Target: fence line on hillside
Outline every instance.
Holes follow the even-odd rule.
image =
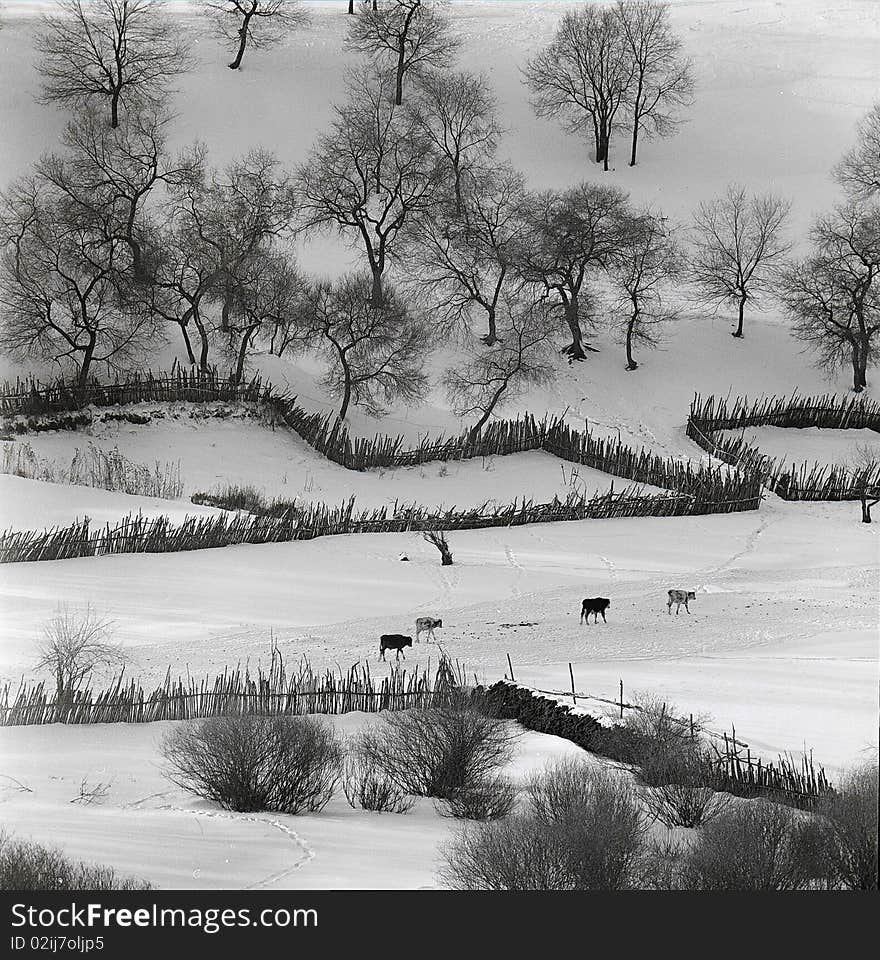
[[[536,419],[532,414],[488,423],[478,435],[425,437],[414,447],[406,448],[404,435],[352,439],[345,425],[332,414],[309,413],[297,405],[295,397],[280,394],[258,377],[240,384],[214,370],[203,372],[176,367],[168,374],[137,376],[123,383],[105,384],[94,382],[80,388],[61,382],[47,388],[32,380],[7,384],[0,395],[0,413],[7,418],[31,416],[34,430],[38,428],[40,415],[81,409],[89,405],[104,406],[150,401],[187,401],[236,400],[257,402],[272,410],[278,418],[321,454],[348,469],[362,471],[373,468],[406,467],[433,461],[463,460],[537,450],[620,477],[685,494],[699,494],[703,503],[715,502],[729,509],[732,502],[760,503],[760,483],[757,476],[738,472],[733,475],[703,464],[697,467],[625,445],[619,438],[608,440],[575,430],[558,418]],[[28,425],[26,419],[12,422],[13,429]],[[739,509],[756,509],[750,504]]]
[[[27,683],[23,679],[15,695],[7,683],[0,691],[0,726],[10,726],[55,723],[78,724],[127,722],[132,723],[198,719],[215,716],[255,714],[272,715],[337,714],[355,711],[372,712],[436,706],[445,702],[451,690],[464,684],[464,667],[441,654],[439,664],[432,675],[431,665],[410,669],[394,664],[388,677],[374,678],[367,663],[353,665],[347,672],[327,670],[323,673],[315,672],[305,658],[290,675],[279,652],[274,647],[268,672],[258,666],[255,673],[239,665],[210,680],[187,677],[171,679],[170,668],[163,683],[147,693],[140,684],[119,674],[104,691],[96,693],[89,686],[58,702],[43,681]]]
[[[805,399],[795,394],[788,398],[771,397],[752,401],[738,397],[729,408],[726,400],[711,396],[703,399],[698,393],[692,402],[687,424],[687,435],[710,454],[741,471],[760,476],[764,484],[785,500],[839,501],[858,500],[867,492],[880,488],[880,463],[861,468],[806,462],[791,464],[783,458],[773,459],[743,437],[718,437],[717,432],[763,426],[798,428],[816,427],[826,429],[869,429],[880,432],[880,405],[868,399],[835,397],[831,395]]]
[[[263,516],[244,513],[188,517],[176,525],[167,516],[148,518],[140,514],[123,518],[118,524],[92,531],[89,519],[78,520],[69,526],[40,531],[5,531],[0,534],[0,563],[31,562],[128,553],[166,553],[225,547],[235,544],[281,543],[334,535],[475,529],[574,520],[681,516],[758,509],[759,496],[749,500],[711,501],[687,494],[641,495],[631,486],[616,493],[612,486],[608,493],[590,497],[574,493],[565,498],[539,504],[525,500],[499,506],[488,503],[474,509],[434,511],[415,505],[374,508],[355,513],[355,497],[335,508],[322,503],[287,507],[281,516]],[[201,503],[222,505],[222,498],[205,495],[199,498]]]

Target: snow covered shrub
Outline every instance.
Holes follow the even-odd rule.
[[[654,755],[643,760],[639,776],[642,782],[649,785],[640,790],[641,799],[653,816],[668,827],[678,826],[691,828],[709,822],[721,813],[730,799],[729,795],[718,793],[706,784],[710,773],[706,762],[698,747],[690,745],[679,745],[666,751],[661,750]]]
[[[861,890],[878,890],[878,775],[878,764],[865,766],[849,775],[840,785],[838,792],[827,797],[817,810],[828,826],[828,860],[841,885],[848,889]]]
[[[493,823],[467,825],[442,852],[441,881],[450,888],[470,890],[620,890],[638,887],[645,844],[645,820],[626,782],[592,771],[587,765],[576,761],[567,761],[550,768],[527,784],[528,804],[524,811]]]
[[[451,706],[422,710],[407,710],[384,713],[382,724],[365,734],[363,744],[366,755],[377,770],[381,770],[406,793],[443,799],[454,799],[463,789],[490,779],[511,757],[514,733],[508,724],[482,714],[454,701]]]
[[[456,819],[485,821],[500,819],[510,814],[516,804],[517,792],[513,783],[505,776],[496,776],[477,781],[463,786],[452,796],[437,801],[436,806],[441,815],[450,816]]]
[[[321,811],[330,799],[339,780],[342,755],[341,748],[332,730],[318,720],[310,717],[274,716],[223,716],[204,719],[177,727],[162,741],[162,752],[169,766],[168,775],[172,782],[204,799],[215,801],[224,808],[242,812],[265,810],[292,814]]]
[[[682,857],[678,873],[678,884],[681,889],[704,891],[737,890],[762,890],[787,891],[809,889],[823,872],[820,864],[815,863],[811,854],[816,852],[811,830],[804,816],[785,806],[762,800],[742,801],[701,829],[693,844]]]
[[[342,787],[350,806],[376,812],[406,813],[412,807],[414,799],[398,786],[385,770],[375,766],[364,746],[363,737],[355,739],[350,745],[343,764]]]
[[[145,881],[127,877],[120,877],[109,867],[69,860],[59,849],[0,835],[0,890],[33,891],[66,891],[147,890],[152,886]]]

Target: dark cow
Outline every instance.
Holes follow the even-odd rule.
[[[396,659],[399,660],[403,647],[412,646],[413,642],[411,637],[398,634],[389,634],[380,636],[380,659],[385,660],[385,651],[389,649],[396,649]]]
[[[668,594],[669,599],[667,603],[668,613],[671,614],[671,607],[674,602],[676,605],[676,615],[679,615],[680,607],[683,603],[688,614],[689,614],[688,600],[692,599],[696,599],[696,595],[694,591],[687,591],[675,589],[669,589]]]
[[[591,613],[594,614],[594,622],[598,623],[598,616],[601,612],[603,618],[603,622],[608,623],[604,613],[610,605],[610,599],[598,597],[596,598],[584,598],[581,611],[581,623],[588,622],[588,618]]]

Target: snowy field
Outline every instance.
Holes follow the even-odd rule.
[[[418,535],[369,535],[160,555],[128,555],[0,566],[0,683],[34,676],[35,640],[60,603],[92,603],[134,655],[128,672],[150,685],[171,674],[212,675],[228,664],[267,662],[273,640],[289,664],[306,655],[316,668],[369,660],[375,676],[391,668],[375,661],[381,632],[413,633],[416,615],[442,616],[441,648],[487,683],[505,675],[509,653],[518,682],[546,690],[567,690],[571,662],[580,693],[607,698],[644,691],[668,698],[683,714],[708,715],[710,730],[731,730],[764,758],[809,749],[831,775],[878,754],[880,547],[877,526],[858,523],[858,504],[785,503],[770,495],[757,512],[704,517],[574,522],[450,534],[456,564],[446,569]],[[776,191],[792,200],[791,235],[799,242],[812,219],[841,199],[828,172],[852,141],[855,124],[880,93],[880,1],[857,0],[671,0],[671,17],[697,73],[697,101],[675,139],[644,143],[637,167],[627,167],[625,135],[618,138],[607,176],[588,161],[585,143],[533,115],[518,70],[549,39],[567,2],[453,3],[452,22],[464,41],[462,64],[487,73],[498,96],[507,132],[498,154],[523,170],[532,189],[567,186],[586,178],[617,184],[681,222],[734,179],[750,189]],[[0,779],[0,813],[9,829],[170,887],[432,887],[438,849],[451,827],[424,801],[405,817],[377,817],[354,811],[338,796],[319,817],[222,816],[167,785],[156,746],[167,724],[137,726],[0,728],[0,772],[31,787],[28,794]],[[409,501],[446,506],[601,491],[627,482],[538,453],[356,475],[322,459],[296,436],[251,418],[196,419],[182,406],[147,425],[99,423],[90,432],[30,434],[15,439],[62,468],[89,443],[147,464],[179,461],[185,499],[170,502],[0,475],[0,528],[35,529],[89,516],[95,527],[135,512],[173,517],[215,512],[187,502],[192,492],[250,483],[270,496],[337,503],[353,494],[363,508]],[[561,415],[577,426],[676,458],[703,458],[683,429],[694,392],[724,396],[847,393],[847,371],[826,378],[790,335],[775,305],[747,315],[744,340],[730,338],[731,319],[684,304],[682,318],[630,374],[613,333],[601,328],[587,362],[561,367],[555,385],[533,391],[504,412]],[[304,159],[344,89],[343,2],[318,2],[312,27],[275,50],[251,56],[238,76],[211,37],[198,41],[196,69],[180,80],[172,147],[201,138],[218,165],[257,144],[272,149],[290,169]],[[35,103],[34,28],[42,4],[6,1],[0,43],[0,185],[26,172],[36,156],[57,146],[65,114]],[[845,462],[856,444],[879,441],[868,431],[760,429],[747,434],[764,453],[796,461]],[[457,433],[462,427],[437,388],[426,403],[410,410],[396,405],[381,421],[351,413],[354,435]],[[332,411],[313,361],[257,356],[251,367],[314,411]],[[317,275],[339,274],[354,262],[353,252],[329,235],[299,245],[301,266]],[[511,771],[515,777],[575,748],[564,740],[523,735]],[[83,777],[113,783],[100,808],[71,803]],[[579,625],[580,601],[585,596],[611,597],[607,624]],[[667,615],[668,588],[696,590],[690,614]],[[152,368],[183,359],[179,336],[172,332]],[[438,647],[426,644],[406,653],[409,664],[437,663]],[[459,354],[449,346],[435,358],[434,380]],[[0,355],[0,380],[27,372]],[[353,715],[332,720],[346,732],[365,721]],[[869,372],[868,398],[880,398],[878,374]],[[51,378],[58,370],[34,366],[32,372]]]
[[[173,786],[163,775],[159,743],[174,721],[144,725],[101,725],[86,727],[36,727],[0,729],[4,776],[0,777],[0,804],[4,824],[19,836],[59,845],[71,856],[110,865],[122,873],[146,879],[159,889],[429,889],[437,886],[438,847],[451,838],[453,821],[439,816],[430,800],[420,798],[406,815],[377,814],[351,808],[340,791],[319,815],[240,814],[221,811]],[[531,732],[520,732],[513,759],[503,772],[518,784],[553,761],[585,754],[567,740]],[[375,721],[374,715],[352,714],[325,719],[344,737]],[[89,785],[110,784],[104,801],[92,804],[70,803],[79,795],[83,777]],[[10,778],[31,789],[22,791]]]

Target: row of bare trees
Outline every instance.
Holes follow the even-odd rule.
[[[771,195],[754,197],[737,187],[697,209],[687,245],[676,228],[655,210],[634,208],[621,189],[589,183],[538,193],[528,191],[520,174],[495,156],[502,129],[486,78],[441,64],[406,71],[408,96],[402,99],[398,61],[374,51],[348,78],[348,93],[304,164],[291,175],[265,151],[251,151],[222,170],[212,169],[205,148],[196,144],[171,158],[167,152],[167,85],[134,95],[109,127],[100,105],[86,98],[64,132],[64,152],[47,155],[4,193],[0,216],[5,251],[0,268],[3,344],[16,355],[74,363],[83,384],[97,362],[118,370],[147,355],[169,326],[179,328],[190,362],[206,367],[220,355],[242,377],[249,352],[258,347],[282,354],[314,349],[325,359],[325,386],[339,401],[343,418],[353,403],[376,415],[396,399],[414,403],[428,391],[425,362],[437,339],[454,337],[468,347],[468,360],[441,376],[453,408],[479,430],[492,414],[530,385],[549,382],[562,334],[569,360],[585,360],[603,313],[619,330],[629,370],[636,370],[635,347],[655,344],[680,309],[674,295],[687,277],[697,301],[739,309],[736,336],[742,336],[744,308],[775,292],[793,314],[796,332],[830,365],[852,361],[855,390],[864,386],[876,328],[877,229],[869,158],[877,120],[869,117],[838,175],[853,191],[852,203],[815,227],[815,258],[787,264],[790,245],[783,234],[789,204]],[[304,277],[292,256],[292,240],[317,230],[333,230],[360,251],[365,267],[334,282]]]

